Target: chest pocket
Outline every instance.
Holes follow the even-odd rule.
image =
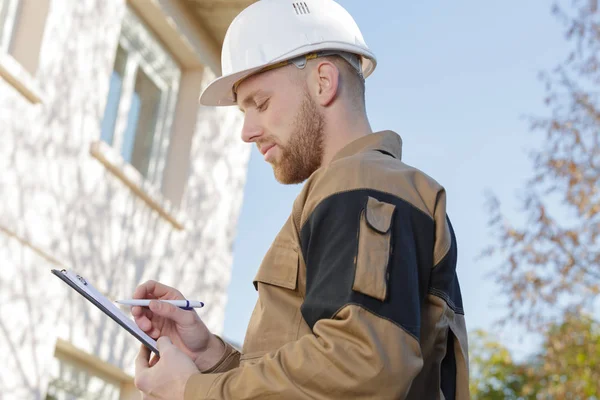
[[[245,364],[259,358],[265,354],[276,350],[287,343],[297,339],[301,320],[300,306],[303,300],[298,290],[298,280],[299,254],[293,244],[275,242],[266,254],[253,282],[254,286],[258,291],[259,297],[251,317],[244,342],[243,353],[240,360],[241,364]]]
[[[257,290],[259,282],[288,289],[295,290],[297,285],[298,267],[299,256],[297,251],[289,245],[286,245],[274,243],[265,256],[261,265],[253,281],[254,285]]]

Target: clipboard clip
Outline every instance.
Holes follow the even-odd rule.
[[[87,281],[81,276],[77,274],[75,274],[76,278],[84,285],[87,286]],[[62,269],[61,272],[66,275],[67,273],[66,269]]]

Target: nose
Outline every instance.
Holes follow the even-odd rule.
[[[263,131],[259,124],[258,125],[251,116],[246,113],[244,117],[244,123],[242,129],[242,134],[241,136],[243,141],[247,143],[255,142],[263,133]]]

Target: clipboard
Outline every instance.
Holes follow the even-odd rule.
[[[52,273],[93,304],[117,323],[131,334],[158,356],[159,352],[157,346],[156,341],[140,329],[131,318],[124,313],[116,306],[96,289],[86,280],[81,276],[65,269],[60,270],[52,269]]]

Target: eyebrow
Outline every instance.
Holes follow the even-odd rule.
[[[244,109],[251,105],[254,101],[255,102],[254,98],[263,90],[259,88],[255,90],[248,95],[240,102],[238,102],[238,107],[240,111],[245,112]]]

